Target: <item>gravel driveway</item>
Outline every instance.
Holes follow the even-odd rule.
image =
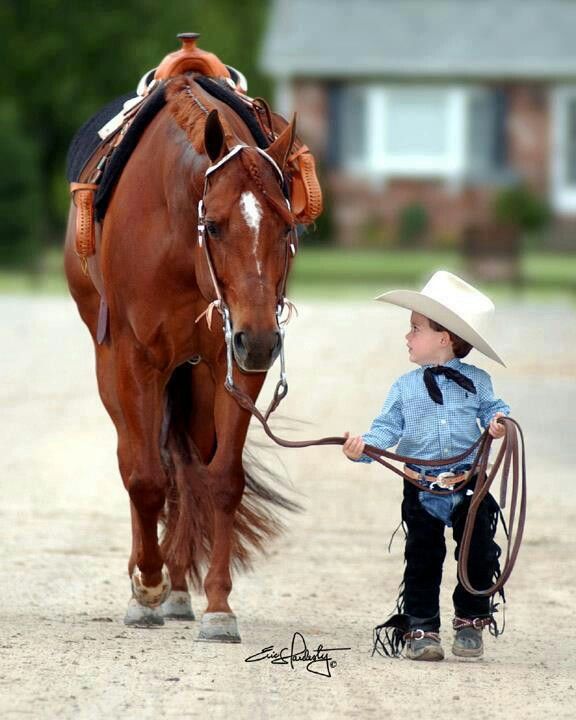
[[[238,617],[243,644],[232,646],[196,643],[194,623],[168,623],[159,630],[128,630],[121,622],[130,591],[126,568],[130,537],[128,503],[116,466],[114,430],[97,397],[91,343],[71,301],[63,298],[2,298],[0,478],[3,611],[0,617],[0,717],[5,718],[265,718],[295,716],[411,719],[420,718],[576,718],[576,624],[573,611],[576,592],[576,486],[574,479],[576,384],[576,312],[570,304],[531,305],[511,302],[500,307],[500,327],[495,342],[510,368],[501,368],[477,355],[469,358],[492,372],[496,391],[510,403],[528,442],[529,510],[527,533],[515,572],[507,588],[506,634],[496,640],[488,638],[485,659],[475,662],[460,661],[448,654],[445,662],[428,665],[371,656],[371,629],[391,611],[403,568],[401,538],[387,551],[388,540],[399,519],[400,482],[380,467],[352,466],[336,448],[275,451],[305,512],[289,519],[289,530],[256,565],[252,573],[236,578],[231,603]],[[409,369],[403,340],[407,313],[368,302],[349,304],[300,302],[300,314],[288,328],[287,352],[290,392],[276,424],[286,436],[310,438],[366,429],[395,377]],[[331,677],[313,674],[302,663],[293,668],[264,661],[248,663],[244,660],[268,646],[288,647],[297,631],[311,648],[350,648],[332,653]],[[454,561],[448,555],[442,598],[444,639],[449,648],[450,597],[455,575]],[[275,369],[260,404],[267,402],[276,373]],[[193,596],[198,615],[204,608],[203,597]],[[253,427],[253,438],[263,441],[262,432]]]

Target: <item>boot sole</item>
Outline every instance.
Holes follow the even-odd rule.
[[[440,661],[444,659],[444,652],[441,646],[432,647],[434,646],[428,646],[417,652],[412,651],[411,649],[407,649],[406,653],[406,657],[411,660],[420,661]]]
[[[470,648],[462,648],[453,644],[452,650],[452,654],[458,657],[469,658],[478,658],[483,656],[483,647],[477,648],[478,649]]]

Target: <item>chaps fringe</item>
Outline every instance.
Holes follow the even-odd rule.
[[[404,582],[399,585],[399,591],[393,614],[383,623],[375,627],[373,631],[373,644],[372,657],[375,653],[387,657],[400,657],[406,644],[404,636],[410,629],[410,616],[405,614],[404,595]],[[495,595],[490,598],[490,615],[491,621],[487,628],[492,636],[497,637],[503,634],[505,627],[505,606],[506,600],[503,587],[498,593],[502,602],[502,624],[500,628],[494,615],[499,612],[500,603],[495,601]],[[491,519],[491,529],[494,536],[499,522],[501,522],[507,540],[510,535],[501,509],[496,507]],[[397,532],[402,529],[406,537],[406,527],[403,519],[393,532],[387,549],[390,553],[392,543]],[[492,580],[494,584],[501,575],[500,566],[498,561]],[[498,558],[501,554],[501,549],[499,549]]]
[[[386,622],[375,627],[373,631],[373,645],[372,656],[376,653],[382,656],[391,657],[400,657],[406,643],[403,636],[409,631],[409,616],[405,614],[404,597],[404,582],[402,582],[399,587],[398,595],[393,613]]]

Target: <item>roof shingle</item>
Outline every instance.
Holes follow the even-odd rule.
[[[275,0],[271,4],[270,18],[261,58],[262,69],[274,76],[310,76],[333,77],[359,76],[490,77],[576,78],[576,2],[568,0]]]

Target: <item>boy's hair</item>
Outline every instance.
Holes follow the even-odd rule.
[[[473,346],[449,330],[438,323],[428,318],[430,326],[433,330],[440,332],[444,331],[448,333],[451,341],[454,354],[457,358],[462,358],[469,354]]]

